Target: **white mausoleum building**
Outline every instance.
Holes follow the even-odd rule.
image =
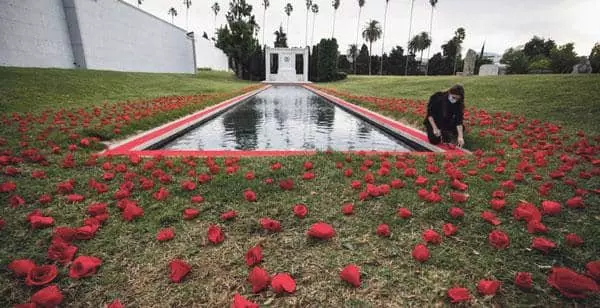
[[[266,78],[265,82],[270,83],[308,83],[309,48],[274,48],[266,47],[265,54],[265,68]]]

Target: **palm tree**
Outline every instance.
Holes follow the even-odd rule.
[[[173,7],[171,7],[168,12],[169,16],[170,14],[172,19],[172,25],[174,22],[174,17],[177,16],[177,10]]]
[[[313,22],[311,38],[311,45],[313,45],[314,41],[314,32],[316,19],[316,15],[317,15],[319,11],[319,7],[318,4],[313,4],[311,7],[311,11],[313,14]]]
[[[438,0],[429,0],[429,2],[431,6],[430,25],[429,32],[430,39],[432,39],[432,30],[434,11],[436,4],[437,6]],[[430,56],[430,48],[428,48],[427,60],[428,58],[427,64],[425,69],[425,73],[427,76],[428,72],[428,68]]]
[[[266,45],[265,38],[265,31],[266,15],[266,11],[267,9],[270,5],[270,1],[268,0],[263,0],[262,2],[263,8],[264,6],[263,15],[263,32],[262,37],[263,45]]]
[[[290,33],[289,32],[289,22],[290,16],[293,11],[293,7],[291,3],[287,3],[284,9],[284,11],[287,16],[287,21],[286,32]]]
[[[372,47],[372,43],[376,41],[380,38],[382,34],[382,30],[380,25],[378,21],[374,20],[370,20],[363,29],[362,36],[369,44],[369,75],[371,75],[371,63]]]
[[[192,4],[191,0],[183,0],[183,3],[186,7],[186,29],[188,29],[189,25],[189,16],[188,18],[189,13],[189,9]]]
[[[358,0],[359,10],[357,22],[357,27],[356,36],[355,45],[358,46],[358,40],[360,25],[360,18],[362,10],[362,8],[365,4],[365,0]],[[354,68],[354,72],[356,75],[356,65]],[[356,59],[353,60],[356,61]]]
[[[456,41],[457,50],[456,51],[453,71],[454,71],[453,75],[456,75],[457,59],[461,51],[461,45],[466,36],[465,29],[461,27],[460,27],[455,31],[455,35],[453,39]]]
[[[312,0],[307,0],[305,1],[306,5],[306,16],[305,39],[305,45],[308,46],[307,40],[308,38],[308,23],[309,11],[312,5]]]
[[[137,0],[138,6],[139,8],[141,4],[142,4],[143,0]]]
[[[274,47],[281,47],[286,48],[288,47],[287,42],[287,38],[286,33],[283,32],[283,29],[281,24],[279,30],[275,31],[274,34],[276,37],[276,39],[274,43]]]
[[[409,28],[408,39],[410,43],[411,38],[413,13],[414,5],[414,1],[416,0],[411,0],[411,6],[409,22]],[[408,69],[409,64],[408,66],[409,57],[407,56],[406,60],[405,71],[405,75],[407,75]],[[407,48],[408,50],[408,45]]]
[[[332,3],[332,5],[334,9],[333,23],[332,32],[332,38],[336,37],[335,36],[335,30],[336,14],[338,9],[340,5],[340,0],[333,0]]]
[[[353,60],[353,65],[354,69],[352,70],[356,71],[355,67],[356,65],[356,59],[358,55],[359,51],[356,44],[350,44],[347,51],[347,56],[350,56]]]
[[[414,36],[412,40],[409,42],[408,49],[413,55],[417,52],[421,52],[420,61],[420,63],[422,63],[423,55],[423,51],[428,48],[431,44],[431,40],[427,32],[422,32],[419,34]]]
[[[214,26],[216,32],[217,25],[216,27],[216,22],[217,16],[220,10],[220,6],[218,2],[215,2],[211,7],[212,10],[215,16],[214,19]]]
[[[386,0],[385,6],[384,17],[384,21],[382,35],[382,48],[380,66],[380,75],[384,74],[383,73],[383,60],[385,39],[385,32],[387,17],[387,13],[389,2],[389,0]]]

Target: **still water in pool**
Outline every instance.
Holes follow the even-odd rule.
[[[273,86],[185,134],[165,145],[162,149],[175,150],[336,150],[342,151],[355,150],[411,151],[410,147],[367,122],[351,114],[304,88],[292,86]]]

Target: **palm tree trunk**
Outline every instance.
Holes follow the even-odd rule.
[[[389,2],[386,1],[384,17],[383,31],[382,36],[382,48],[380,66],[380,70],[379,74],[382,75],[383,73],[383,57],[384,53],[385,35],[386,23],[387,17],[387,13]]]
[[[336,37],[335,36],[335,30],[336,16],[337,10],[334,10],[333,22],[332,31],[332,38]]]
[[[371,62],[372,46],[372,41],[370,41],[369,54],[369,76],[371,76]]]
[[[357,48],[358,54],[360,49],[358,47],[358,40],[360,25],[360,19],[362,8],[363,7],[359,7],[359,11],[357,23],[357,27],[355,44]],[[356,61],[357,57],[355,57],[354,62],[354,74],[356,74]]]
[[[171,14],[172,22],[173,25],[174,23],[174,16],[175,15]]]
[[[311,37],[311,46],[314,45],[314,33],[316,17],[316,14],[313,13],[313,21]]]
[[[265,30],[266,14],[266,5],[263,11],[263,29],[262,38],[263,46],[266,45],[265,42]]]
[[[434,6],[431,7],[430,22],[429,35],[431,40],[432,40],[433,43],[432,31],[434,8]],[[428,75],[428,70],[430,55],[431,47],[431,43],[428,49],[427,57],[428,61],[426,65],[425,74],[426,75]]]
[[[288,15],[287,20],[286,33],[290,34],[289,33],[289,23],[290,15]]]
[[[309,10],[307,7],[306,19],[305,36],[305,45],[308,46],[308,20],[309,14]]]
[[[424,49],[421,49],[420,61],[419,63],[421,64],[419,64],[422,68],[422,62]],[[425,74],[426,76],[426,71]]]
[[[186,8],[186,30],[189,29],[189,8],[190,7]]]
[[[408,38],[407,45],[407,51],[408,49],[408,45],[410,41],[411,37],[412,27],[412,23],[414,4],[414,0],[411,0],[411,4],[409,28]],[[405,68],[405,76],[407,75],[408,69],[409,58],[407,54],[407,56]]]

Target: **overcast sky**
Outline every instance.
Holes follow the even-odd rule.
[[[469,47],[479,52],[484,41],[486,42],[486,51],[502,54],[508,47],[522,45],[534,35],[554,39],[559,45],[574,41],[576,53],[588,56],[595,42],[600,42],[600,0],[440,0],[435,8],[432,35],[433,39],[431,55],[441,50],[440,46],[452,37],[456,28],[463,26],[466,30],[466,38],[463,47],[463,55]],[[172,18],[166,13],[172,6],[179,12],[174,24],[196,32],[199,38],[205,30],[210,36],[215,30],[214,16],[210,7],[215,0],[192,0],[192,5],[189,11],[189,27],[186,27],[186,11],[182,0],[144,0],[141,8],[168,21]],[[282,24],[285,32],[287,17],[284,12],[284,5],[289,2],[295,7],[290,18],[288,38],[288,46],[305,46],[306,0],[270,0],[270,5],[266,13],[265,37],[268,45],[272,46],[274,39],[273,32]],[[411,0],[389,0],[388,14],[385,38],[385,49],[387,53],[394,46],[399,45],[405,48],[408,37],[410,6]],[[355,43],[358,14],[358,0],[342,0],[337,13],[335,36],[342,52],[346,51],[348,45]],[[331,37],[333,18],[332,0],[313,0],[319,7],[314,30],[314,42],[318,42],[321,38]],[[428,0],[415,0],[412,31],[413,35],[422,31],[428,31],[431,8]],[[360,29],[371,19],[379,20],[383,25],[385,4],[385,0],[367,0],[361,14]],[[246,0],[251,4],[258,23],[262,28],[263,21],[263,13],[262,0]],[[225,14],[229,7],[229,0],[216,0],[220,4],[221,9],[216,21],[217,25],[226,24]],[[373,53],[381,54],[382,45],[381,39],[373,45]],[[308,44],[311,40],[313,16],[311,12],[309,16]],[[137,4],[137,0],[124,0],[131,3]],[[262,29],[257,38],[262,41]],[[363,42],[359,36],[359,45]]]

